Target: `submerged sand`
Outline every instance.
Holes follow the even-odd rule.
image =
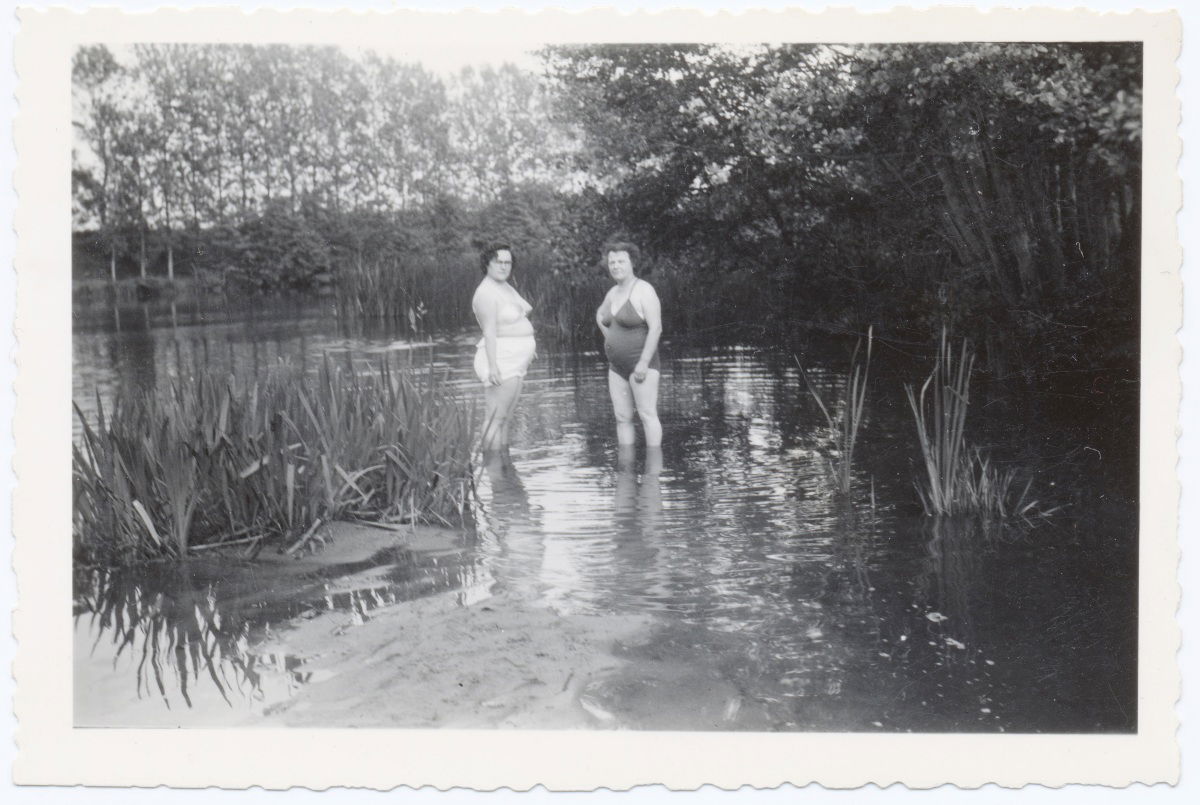
[[[287,635],[288,651],[314,657],[306,665],[315,676],[295,697],[267,714],[263,725],[386,727],[513,727],[568,728],[595,725],[597,720],[581,703],[581,694],[596,677],[618,671],[623,662],[612,653],[617,644],[633,640],[650,625],[647,619],[634,616],[564,616],[508,598],[495,598],[470,606],[460,606],[449,593],[377,611],[370,621],[355,626],[344,615],[326,614],[305,622]]]
[[[238,546],[173,569],[188,582],[180,606],[189,613],[189,595],[201,604],[209,583],[221,586],[221,608],[232,617],[252,612],[295,613],[269,622],[264,635],[234,649],[230,659],[205,670],[186,662],[177,667],[159,651],[151,674],[145,670],[145,645],[116,659],[102,632],[78,631],[75,723],[79,726],[245,726],[521,728],[547,729],[606,728],[702,730],[772,729],[768,700],[744,692],[763,689],[760,664],[746,661],[754,654],[752,636],[741,630],[717,631],[651,611],[557,612],[545,599],[477,577],[471,585],[453,572],[467,547],[462,534],[448,529],[336,524],[321,529],[312,545],[290,554],[266,549],[250,561]]]
[[[379,727],[501,727],[568,728],[603,725],[614,717],[589,701],[586,692],[595,681],[620,672],[626,661],[615,654],[623,646],[645,642],[655,622],[652,617],[636,615],[564,615],[515,595],[494,595],[466,605],[455,590],[374,610],[367,617],[331,610],[295,623],[277,635],[278,650],[304,658],[309,680],[291,699],[275,706],[254,722],[265,726]],[[393,546],[434,549],[450,537],[433,529],[393,531],[336,523],[325,551],[290,563],[293,569],[361,560]]]

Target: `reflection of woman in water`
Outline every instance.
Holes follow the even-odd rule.
[[[603,247],[609,274],[615,282],[597,311],[596,320],[605,338],[605,349],[609,362],[608,383],[616,420],[618,445],[632,445],[636,438],[633,422],[635,411],[642,422],[647,446],[661,446],[662,431],[657,412],[657,401],[660,376],[658,346],[662,331],[660,301],[653,287],[634,274],[634,263],[641,254],[635,244],[624,242],[612,242]]]
[[[619,446],[614,495],[614,520],[616,556],[621,567],[618,584],[640,596],[648,596],[652,599],[667,600],[665,586],[667,578],[662,559],[660,528],[663,508],[660,476],[662,471],[662,451],[660,447],[647,447],[644,471],[640,477],[637,472],[636,451],[632,445]]]
[[[496,244],[486,249],[480,256],[480,266],[484,276],[473,297],[472,308],[482,331],[482,337],[478,343],[474,363],[475,372],[485,386],[485,411],[483,445],[484,450],[504,449],[509,445],[509,428],[527,369],[536,354],[533,328],[528,318],[532,308],[508,282],[513,266],[512,250],[506,244]]]
[[[619,518],[623,515],[631,515],[644,525],[656,523],[662,511],[661,489],[662,447],[647,447],[645,471],[640,479],[637,472],[636,449],[631,445],[620,445],[618,449],[618,458],[614,508]]]
[[[530,597],[541,595],[542,567],[545,550],[541,524],[529,499],[528,493],[514,466],[502,452],[494,452],[487,457],[484,466],[489,482],[491,494],[487,512],[489,529],[496,540],[496,554],[493,566],[497,580],[504,589]]]

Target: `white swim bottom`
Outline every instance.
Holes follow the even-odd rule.
[[[502,382],[515,378],[524,377],[536,353],[535,339],[531,334],[526,336],[500,337],[496,339],[497,362]],[[478,343],[474,361],[474,372],[483,384],[488,385],[488,363],[484,340],[482,338]]]

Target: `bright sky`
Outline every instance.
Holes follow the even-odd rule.
[[[418,62],[430,71],[444,76],[455,73],[467,66],[478,68],[486,66],[498,66],[507,62],[528,70],[538,70],[541,61],[531,53],[543,43],[518,43],[497,38],[493,40],[466,44],[458,42],[448,46],[444,41],[421,41],[379,46],[373,45],[368,48],[345,48],[352,55],[370,50],[382,56],[390,57],[403,62]]]
[[[356,58],[370,51],[399,61],[419,63],[432,72],[444,76],[456,73],[466,66],[478,68],[511,63],[523,69],[537,71],[541,62],[532,52],[543,46],[542,42],[530,41],[521,43],[497,38],[486,41],[448,43],[430,39],[405,42],[378,42],[365,47],[343,47],[346,52]],[[127,64],[133,62],[132,47],[125,45],[107,45],[120,61]]]

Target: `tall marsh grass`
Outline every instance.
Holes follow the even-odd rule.
[[[395,370],[386,363],[362,375],[324,360],[313,376],[282,364],[247,382],[205,368],[158,391],[119,395],[110,414],[97,402],[97,420],[90,423],[76,406],[84,435],[73,448],[74,538],[77,557],[86,562],[124,563],[154,557],[181,557],[196,549],[228,541],[293,539],[334,518],[352,517],[461,524],[469,491],[475,426],[470,407],[431,371]]]
[[[410,334],[423,334],[476,325],[471,310],[471,296],[482,277],[477,266],[477,253],[465,252],[458,255],[409,255],[402,258],[355,259],[338,268],[334,290],[339,319],[353,325],[380,323],[396,325]],[[552,257],[540,249],[522,249],[518,244],[512,284],[533,306],[532,317],[540,335],[566,339],[595,334],[594,311],[608,288],[608,279],[599,268],[575,272],[561,268]]]
[[[853,477],[854,454],[860,428],[865,417],[866,405],[866,392],[870,368],[873,340],[873,328],[868,328],[864,358],[860,363],[859,354],[862,349],[862,340],[857,343],[850,362],[850,370],[844,379],[835,402],[827,405],[801,365],[796,361],[808,391],[820,409],[827,423],[835,447],[835,456],[828,459],[829,471],[841,494],[846,495],[850,493]]]
[[[1027,517],[1033,514],[1048,515],[1049,511],[1038,510],[1039,501],[1030,497],[1032,482],[1031,477],[1020,483],[1019,473],[1013,467],[1003,468],[996,464],[982,450],[974,449],[960,485],[964,510],[1001,519],[1012,517]]]
[[[945,328],[941,335],[933,369],[922,385],[918,396],[911,385],[905,384],[905,393],[915,418],[925,472],[924,478],[916,484],[926,514],[952,514],[962,510],[966,502],[962,487],[965,478],[969,477],[969,457],[965,440],[965,425],[969,402],[970,382],[975,356],[968,342],[963,340],[957,359],[953,356]]]
[[[915,485],[925,513],[931,516],[974,514],[1002,518],[1028,515],[1036,510],[1039,501],[1030,499],[1031,478],[1021,485],[1016,469],[999,467],[983,450],[969,446],[966,436],[966,419],[970,401],[970,383],[976,355],[965,338],[957,352],[952,349],[947,334],[943,328],[933,370],[922,385],[919,393],[906,383],[905,392],[915,419],[924,472]]]
[[[479,274],[471,272],[470,260],[457,261],[445,258],[415,257],[404,260],[394,259],[366,260],[359,258],[340,268],[336,275],[335,294],[339,318],[346,323],[380,322],[400,325],[413,335],[466,324],[472,287],[469,282]]]

